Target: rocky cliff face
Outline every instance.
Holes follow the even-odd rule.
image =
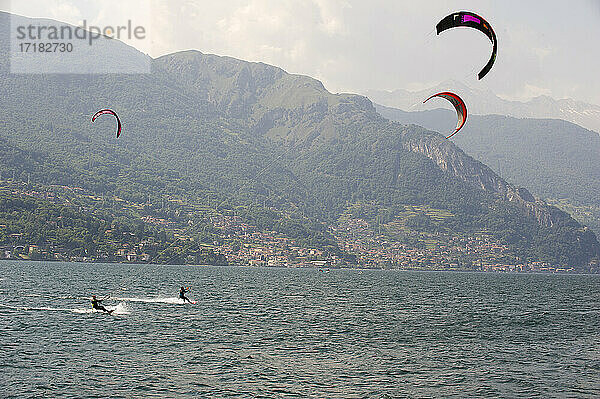
[[[413,132],[403,135],[403,146],[407,150],[424,155],[436,163],[440,169],[480,189],[497,195],[501,198],[517,204],[527,215],[535,218],[541,226],[550,227],[566,223],[571,224],[576,223],[569,215],[552,206],[547,205],[544,201],[537,199],[525,188],[518,188],[506,182],[485,165],[467,155],[460,149],[440,135],[423,130],[422,132]]]
[[[350,94],[330,94],[319,81],[306,76],[287,74],[282,69],[260,63],[250,63],[225,57],[221,57],[190,51],[162,57],[156,61],[157,66],[177,75],[180,80],[200,97],[212,103],[229,117],[244,119],[254,134],[298,144],[308,147],[315,143],[338,138],[341,133],[335,126],[338,122],[356,121],[365,126],[380,118],[371,102],[366,97]],[[410,129],[398,129],[406,132],[403,137],[403,145],[406,150],[421,154],[434,161],[439,168],[479,189],[495,194],[502,199],[517,204],[526,215],[534,217],[541,226],[549,227],[567,224],[578,225],[569,215],[534,198],[526,189],[513,186],[494,173],[490,168],[467,155],[458,147],[438,134],[413,125]]]

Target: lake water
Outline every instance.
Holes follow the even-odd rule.
[[[600,398],[600,276],[404,272],[388,271],[264,269],[175,266],[44,263],[1,261],[0,266],[0,396],[68,398],[235,397],[391,398],[396,397],[569,397]],[[89,295],[111,295],[104,303],[116,312],[111,315],[90,311]],[[191,286],[189,297],[199,304],[181,305],[176,298],[179,285]]]

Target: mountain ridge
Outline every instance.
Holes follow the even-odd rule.
[[[439,108],[441,103],[434,103],[422,104],[422,101],[434,93],[444,91],[454,91],[466,102],[469,114],[484,115],[493,114],[510,116],[518,118],[548,118],[565,120],[580,125],[600,134],[600,106],[567,98],[558,100],[546,95],[541,95],[524,102],[504,99],[498,96],[489,89],[473,89],[461,82],[454,80],[449,80],[427,89],[412,91],[400,89],[390,91],[380,90],[368,90],[363,93],[375,103],[407,111],[414,111],[431,110],[435,108]]]

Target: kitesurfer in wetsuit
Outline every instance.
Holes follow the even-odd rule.
[[[110,314],[114,311],[112,310],[108,310],[103,306],[100,303],[102,300],[97,299],[95,295],[93,295],[91,300],[92,306],[92,308],[96,310],[100,310]]]
[[[185,295],[185,293],[189,291],[189,289],[187,289],[183,286],[181,286],[179,294],[179,298],[183,300],[185,304],[185,300],[186,301],[190,303],[192,303]]]

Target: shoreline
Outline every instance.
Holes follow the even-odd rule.
[[[523,271],[506,270],[456,269],[434,268],[435,269],[415,268],[373,268],[351,267],[296,267],[274,266],[255,266],[235,264],[222,265],[200,264],[172,264],[117,262],[83,261],[48,260],[44,259],[40,260],[24,259],[0,259],[0,262],[51,263],[56,263],[80,265],[112,265],[135,266],[193,267],[232,268],[262,270],[276,269],[279,270],[306,270],[323,271],[348,270],[360,272],[369,271],[397,272],[444,273],[462,273],[485,274],[537,275],[599,276],[600,272],[560,271],[541,271],[537,270]]]

